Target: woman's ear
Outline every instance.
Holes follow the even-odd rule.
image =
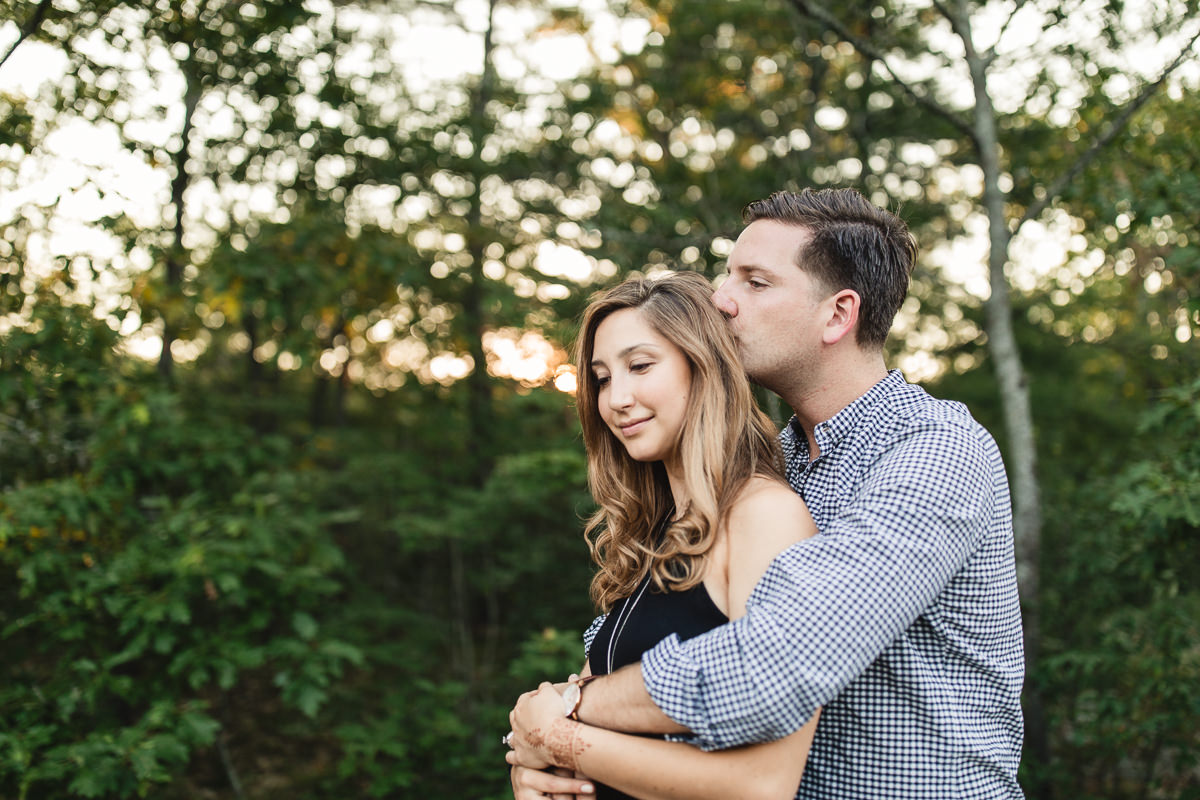
[[[823,343],[831,345],[840,341],[848,334],[852,334],[857,326],[861,305],[861,299],[857,292],[851,289],[842,289],[824,301],[829,307],[829,315],[824,328],[822,337]]]

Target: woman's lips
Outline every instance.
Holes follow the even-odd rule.
[[[628,437],[635,434],[639,431],[650,421],[651,417],[648,417],[621,424],[618,426],[624,436]]]

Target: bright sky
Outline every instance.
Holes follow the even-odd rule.
[[[48,208],[41,234],[30,241],[30,269],[51,270],[54,257],[86,256],[113,265],[96,286],[84,284],[79,291],[93,295],[101,317],[123,298],[131,276],[150,267],[148,255],[138,249],[128,254],[92,222],[119,209],[142,227],[154,228],[162,224],[169,197],[169,174],[124,151],[113,128],[76,122],[51,133],[37,159],[0,147],[0,164],[14,171],[0,190],[0,220],[12,218],[27,203]],[[500,75],[535,93],[582,73],[596,60],[612,62],[623,52],[636,52],[644,46],[651,27],[642,19],[619,19],[607,13],[605,0],[559,3],[579,8],[593,21],[586,39],[570,32],[541,30],[542,14],[524,5],[500,4],[496,18],[496,67]],[[443,16],[430,10],[387,17],[347,8],[338,24],[368,34],[390,24],[394,59],[401,67],[408,90],[415,92],[480,71],[487,0],[450,0],[465,26],[448,26]],[[1066,215],[1051,216],[1025,226],[1012,247],[1012,281],[1020,288],[1029,288],[1067,265],[1084,277],[1101,264]],[[1030,54],[1059,43],[1054,36],[1089,39],[1100,35],[1085,8],[1072,15],[1070,29],[1038,36],[1036,3],[1030,3],[1006,30],[1000,51],[1015,56],[1008,73],[992,87],[999,108],[1014,106],[1024,94],[1023,85],[1044,62]],[[560,383],[570,382],[560,353],[534,333],[498,330],[487,343],[490,371],[532,385],[557,372]],[[986,220],[973,211],[961,219],[967,233],[926,254],[965,295],[983,298],[988,294]],[[196,184],[188,195],[190,246],[201,248],[212,242],[207,222],[220,229],[233,202],[250,214],[272,214],[280,203],[271,187],[240,188],[241,197],[223,197],[213,185]],[[64,59],[54,48],[26,41],[0,70],[0,92],[31,98],[64,71]],[[538,247],[533,266],[549,280],[535,290],[543,300],[562,295],[568,285],[587,280],[597,269],[610,274],[616,265],[599,264],[568,244],[547,240]],[[144,108],[133,113],[146,119],[139,136],[163,143],[180,128],[179,99],[182,83],[167,70],[138,89]],[[935,170],[937,184],[946,195],[979,196],[983,177],[977,168],[940,166],[940,156],[929,146],[911,144],[901,157]],[[413,369],[429,380],[452,381],[472,367],[461,355],[428,353],[409,346],[389,351],[388,363]],[[1120,67],[1140,77],[1156,74],[1181,44],[1187,31],[1178,31],[1171,41],[1147,44],[1121,56]],[[945,332],[906,330],[905,335],[917,350],[904,366],[918,380],[939,368],[921,347],[936,348]],[[977,39],[985,44],[995,40],[1010,3],[994,3],[974,20]],[[699,129],[690,133],[691,159],[731,145]],[[160,345],[151,325],[130,340],[130,351],[153,359]],[[1170,91],[1200,85],[1200,59],[1180,68]],[[1135,0],[1127,5],[1128,30],[1139,30],[1155,0]],[[338,69],[369,73],[370,48],[350,51]],[[970,88],[962,75],[943,74],[950,88],[969,102]],[[0,23],[0,48],[6,50],[16,38],[16,24]],[[1117,98],[1134,90],[1132,82],[1117,77],[1109,88]],[[392,214],[397,213],[396,198],[384,191],[375,201]],[[179,359],[197,356],[203,344],[179,343]],[[902,74],[919,75],[929,64],[894,64]],[[595,168],[615,175],[630,165],[610,161]],[[310,0],[308,6],[332,14],[330,0]],[[839,164],[842,174],[854,175],[861,164]],[[123,333],[132,333],[141,322],[132,314]],[[1060,98],[1065,115],[1073,101],[1069,90]],[[220,109],[215,109],[207,124],[221,126]],[[607,135],[615,141],[625,136],[614,124]],[[169,109],[159,116],[147,110],[155,104]],[[844,123],[832,117],[822,123],[834,129]],[[728,250],[728,242],[717,242],[713,251]],[[330,350],[331,364],[346,360]],[[947,34],[947,51],[957,43]]]

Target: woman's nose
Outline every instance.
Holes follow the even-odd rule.
[[[610,407],[617,410],[629,407],[633,403],[632,392],[627,381],[617,379],[612,376],[608,389],[607,396],[607,400]]]

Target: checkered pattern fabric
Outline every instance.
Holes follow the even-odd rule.
[[[601,615],[596,617],[583,634],[585,654],[589,654],[595,637],[603,625],[607,615]]]
[[[696,733],[693,742],[710,750],[779,738],[797,729],[821,706],[822,714],[797,798],[1021,798],[1016,776],[1024,730],[1019,700],[1024,674],[1022,633],[1015,573],[1009,489],[995,442],[961,404],[935,399],[894,372],[815,431],[820,456],[810,461],[807,441],[793,420],[781,434],[791,486],[805,499],[821,533],[778,556],[751,595],[745,617],[684,643],[669,637],[642,658],[643,677],[652,698],[667,714]],[[601,619],[585,636],[588,646]]]

